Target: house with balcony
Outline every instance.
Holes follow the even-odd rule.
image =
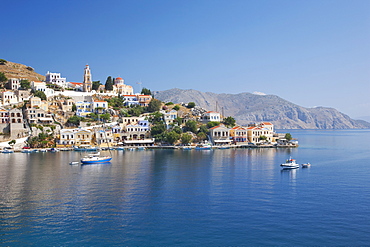
[[[65,147],[70,148],[74,146],[75,144],[75,130],[71,129],[61,129],[60,132],[59,136],[59,140],[57,142],[57,146],[58,148]]]
[[[148,120],[140,120],[135,124],[129,124],[123,127],[120,131],[120,133],[116,133],[114,135],[118,143],[122,142],[121,143],[126,146],[150,146],[154,144],[154,138],[151,138],[150,129],[150,125]],[[113,130],[114,133],[117,130]],[[118,135],[119,134],[119,139],[118,137],[117,139]]]
[[[230,135],[232,139],[234,144],[238,145],[247,144],[248,142],[247,130],[246,127],[238,126],[236,126],[230,129]]]
[[[95,100],[94,100],[91,105],[92,109],[92,113],[93,112],[97,114],[101,114],[106,112],[108,108],[108,103],[107,101]]]
[[[92,106],[91,102],[83,101],[79,101],[75,103],[76,107],[76,115],[81,117],[85,117],[90,114],[92,113]]]
[[[231,144],[232,140],[230,137],[230,129],[225,126],[222,124],[219,125],[209,129],[210,133],[210,137],[213,145],[224,145]]]
[[[115,144],[114,142],[114,138],[113,133],[111,129],[107,129],[98,128],[94,129],[95,135],[95,140],[98,146],[102,148],[107,148],[111,147]]]

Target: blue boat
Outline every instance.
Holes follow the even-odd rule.
[[[96,153],[90,154],[89,155],[81,159],[81,163],[84,164],[90,164],[105,163],[109,162],[112,158],[111,156],[100,156],[100,152]]]
[[[14,153],[14,150],[10,149],[5,149],[1,152],[4,153]]]

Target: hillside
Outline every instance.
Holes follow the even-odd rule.
[[[41,81],[45,80],[45,76],[36,73],[32,67],[26,65],[15,63],[8,61],[8,62],[4,64],[0,64],[0,72],[3,72],[8,79],[11,78],[15,78],[26,79],[30,81]]]
[[[249,93],[229,94],[218,94],[207,92],[202,92],[194,90],[170,89],[170,90],[154,92],[154,97],[162,101],[177,103],[184,103],[193,102],[197,105],[208,110],[217,111],[221,112],[225,116],[232,116],[236,119],[237,123],[243,125],[256,122],[268,121],[273,123],[277,129],[340,129],[363,128],[370,128],[370,123],[363,121],[353,120],[348,116],[332,108],[319,107],[315,108],[305,108],[292,103],[281,98],[275,95],[257,95]]]

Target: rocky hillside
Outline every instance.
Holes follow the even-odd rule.
[[[207,92],[202,92],[194,90],[170,89],[171,90],[153,92],[156,99],[167,102],[180,103],[196,102],[195,104],[208,110],[217,111],[221,112],[225,116],[232,116],[236,119],[237,123],[243,125],[256,122],[267,121],[271,122],[279,129],[339,129],[362,128],[370,128],[370,123],[363,121],[353,120],[348,116],[332,108],[319,107],[315,108],[305,108],[292,103],[274,95],[257,95],[249,93],[229,94],[218,94]]]
[[[4,73],[7,78],[15,78],[26,79],[30,81],[41,81],[45,80],[45,76],[36,73],[32,67],[26,65],[15,63],[9,61],[3,64],[0,64],[0,72]]]

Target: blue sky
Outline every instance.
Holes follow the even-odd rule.
[[[0,27],[0,58],[34,67],[37,73],[44,74],[48,71],[61,73],[68,81],[82,82],[84,65],[89,64],[92,71],[93,79],[104,83],[108,76],[125,78],[125,82],[139,91],[139,86],[136,82],[142,82],[142,86],[153,90],[164,90],[174,88],[191,89],[219,93],[261,92],[276,95],[304,107],[324,106],[333,107],[355,118],[370,116],[370,0],[318,0],[306,1],[302,0],[288,1],[271,0],[240,1],[196,0],[146,1],[142,0],[120,1],[107,0],[103,1],[25,1],[3,0],[1,4],[2,12],[2,23]]]

